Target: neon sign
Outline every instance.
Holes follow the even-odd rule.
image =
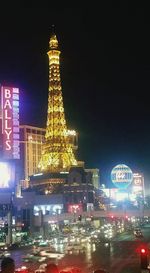
[[[132,171],[127,165],[123,164],[120,164],[116,166],[112,169],[111,174],[111,179],[113,183],[116,187],[120,189],[124,189],[128,187],[131,183],[133,179],[133,175]]]
[[[4,158],[9,159],[20,159],[19,135],[19,88],[9,87],[2,86],[1,89],[1,94],[2,120],[2,124],[3,144],[3,154]]]
[[[82,204],[78,203],[79,204],[68,204],[68,211],[69,213],[73,213],[82,212],[83,211]]]

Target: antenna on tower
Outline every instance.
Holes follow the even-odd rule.
[[[53,23],[51,27],[51,31],[52,33],[50,34],[55,35],[55,25]]]

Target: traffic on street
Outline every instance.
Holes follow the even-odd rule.
[[[1,253],[0,260],[5,256],[10,256],[14,258],[17,269],[22,267],[22,271],[25,270],[38,273],[43,271],[46,264],[50,262],[56,263],[61,271],[68,267],[75,267],[80,268],[81,272],[92,273],[98,268],[102,268],[108,272],[129,273],[136,272],[140,272],[140,248],[149,249],[150,235],[150,223],[144,223],[141,227],[119,231],[118,233],[114,233],[114,229],[113,225],[109,223],[102,226],[96,229],[92,228],[86,229],[82,228],[74,229],[74,231],[70,232],[59,233],[48,240],[44,240],[42,236],[28,240],[29,243],[13,249],[1,249]],[[140,232],[141,237],[137,235],[136,231]]]

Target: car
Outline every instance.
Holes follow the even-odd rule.
[[[11,250],[16,250],[20,248],[20,244],[18,243],[14,243],[10,245],[9,248]]]
[[[135,228],[133,231],[134,235],[138,232],[141,232],[141,229],[139,228]]]
[[[139,238],[143,237],[142,231],[139,229],[135,229],[134,232],[135,237]]]
[[[81,243],[71,243],[73,244],[69,243],[66,247],[66,251],[70,251],[79,250],[80,251],[81,250],[85,250],[85,246],[80,244]]]
[[[4,251],[8,250],[8,247],[5,245],[1,245],[0,247],[0,251]]]
[[[40,265],[39,268],[40,269],[44,269],[44,271],[47,266],[47,263],[44,263]]]
[[[25,266],[21,266],[21,267],[16,269],[15,272],[16,273],[29,273],[29,269]]]
[[[11,254],[7,251],[0,251],[0,259],[3,259],[5,257],[9,257]]]
[[[81,269],[77,267],[71,266],[69,267],[64,268],[59,272],[62,273],[81,273]]]
[[[46,264],[41,264],[38,269],[35,270],[35,273],[45,273],[47,264],[45,263]]]
[[[140,238],[144,237],[143,236],[142,232],[138,232],[134,235],[137,237]]]
[[[46,269],[45,271],[45,268],[39,268],[35,270],[35,273],[45,273]]]
[[[59,259],[63,258],[65,254],[60,252],[49,250],[43,250],[39,252],[40,254],[40,256],[44,257],[42,256],[49,258],[54,258]]]

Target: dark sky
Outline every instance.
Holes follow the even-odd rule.
[[[19,87],[21,95],[21,108],[20,113],[21,123],[44,127],[46,123],[48,88],[48,60],[47,53],[52,24],[54,24],[61,51],[61,73],[62,87],[67,124],[70,129],[75,129],[79,134],[78,160],[84,160],[86,168],[100,168],[101,182],[109,182],[111,169],[119,163],[127,164],[134,171],[144,172],[147,185],[150,179],[150,101],[149,97],[150,87],[150,23],[148,7],[137,6],[131,7],[127,4],[114,5],[106,1],[106,6],[97,7],[53,8],[23,8],[4,10],[0,17],[0,83]]]

